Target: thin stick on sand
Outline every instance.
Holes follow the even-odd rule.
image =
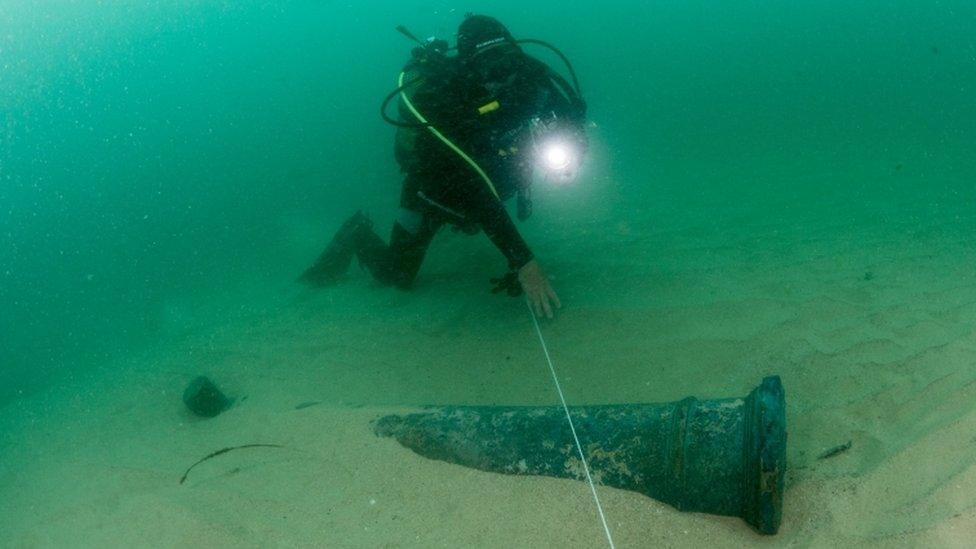
[[[224,448],[216,451],[204,457],[196,462],[187,469],[180,480],[181,485],[185,482],[192,469],[204,462],[210,459],[227,453],[235,450],[251,448],[284,448],[283,446],[274,444],[248,444],[237,446]]]

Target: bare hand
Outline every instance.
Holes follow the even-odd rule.
[[[518,270],[518,279],[534,313],[539,317],[553,318],[553,309],[562,307],[560,301],[544,272],[537,261],[533,259]]]

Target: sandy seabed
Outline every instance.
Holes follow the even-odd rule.
[[[443,236],[413,293],[375,287],[362,273],[353,272],[341,286],[327,291],[288,290],[278,306],[241,322],[220,323],[10,404],[0,414],[0,545],[7,547],[285,547],[598,547],[607,545],[588,487],[579,481],[497,475],[425,459],[372,433],[370,422],[378,416],[427,404],[554,404],[558,401],[523,303],[487,293],[485,269],[493,250],[457,235]],[[602,487],[599,491],[617,547],[870,546],[899,547],[968,547],[976,533],[976,209],[923,217],[925,205],[899,203],[864,217],[845,198],[825,195],[800,214],[781,207],[776,215],[724,208],[718,219],[704,211],[699,218],[636,210],[611,222],[599,217],[529,233],[566,303],[556,321],[542,325],[569,400],[574,404],[671,401],[690,395],[706,398],[742,396],[767,374],[780,374],[787,391],[789,450],[783,525],[778,536],[760,537],[739,519],[679,512],[639,494]],[[201,372],[210,375],[238,400],[232,409],[211,421],[190,417],[179,400],[184,385]],[[234,451],[198,466],[181,486],[180,475],[195,460],[222,447],[255,443],[283,445]],[[818,459],[825,450],[850,441],[850,449],[830,459]]]

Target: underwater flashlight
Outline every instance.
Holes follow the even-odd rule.
[[[542,159],[546,168],[552,171],[563,171],[571,166],[573,155],[567,146],[561,143],[550,143],[543,148],[542,155]]]
[[[580,161],[578,148],[565,138],[548,141],[537,149],[537,162],[544,172],[547,181],[563,184],[570,183],[576,179]]]
[[[534,118],[530,123],[535,163],[544,173],[545,179],[559,183],[568,183],[575,180],[582,160],[582,156],[586,150],[586,140],[571,127],[562,127],[558,118],[554,114],[546,118]]]

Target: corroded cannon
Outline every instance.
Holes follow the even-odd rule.
[[[595,483],[638,492],[683,510],[740,517],[763,534],[775,534],[780,524],[784,482],[786,441],[784,393],[779,376],[768,377],[745,398],[702,400],[691,397],[670,403],[605,405],[569,407]],[[585,474],[562,407],[522,407],[460,406],[427,408],[421,413],[383,416],[373,424],[377,435],[392,437],[421,456],[487,471],[517,475],[538,475],[585,480]]]

